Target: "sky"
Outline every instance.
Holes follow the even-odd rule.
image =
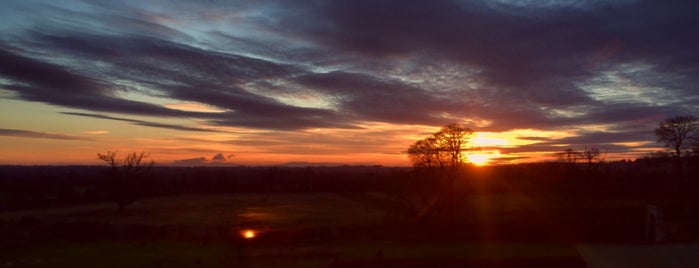
[[[279,0],[241,1],[26,1],[5,1],[0,8],[0,164],[100,164],[96,154],[111,150],[148,152],[157,165],[272,165],[287,163],[305,163],[410,166],[405,152],[409,145],[449,123],[464,124],[476,132],[469,142],[469,159],[487,159],[491,165],[556,160],[551,154],[564,149],[598,148],[607,153],[607,160],[630,159],[661,149],[652,132],[659,122],[671,116],[699,113],[699,1],[571,1],[493,1]]]

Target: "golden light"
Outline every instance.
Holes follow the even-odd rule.
[[[574,133],[570,132],[552,131],[546,131],[531,129],[517,129],[503,132],[476,132],[469,140],[470,144],[475,147],[511,147],[528,145],[540,142],[539,140],[530,138],[539,138],[556,139],[574,136]]]
[[[489,160],[490,159],[490,155],[484,154],[470,154],[465,157],[472,163],[479,166],[485,165]]]
[[[182,110],[183,111],[200,112],[221,113],[226,111],[226,110],[216,107],[202,103],[194,102],[185,102],[181,103],[174,103],[164,104],[165,107],[172,109]]]
[[[491,160],[492,159],[500,156],[500,152],[498,150],[494,150],[492,151],[478,151],[471,153],[467,153],[465,156],[468,161],[473,164],[477,166],[483,166],[489,164]]]
[[[475,146],[501,146],[508,145],[508,141],[504,138],[500,137],[498,137],[496,133],[477,132],[470,140],[470,142]]]
[[[245,230],[241,231],[241,236],[246,239],[252,239],[256,237],[256,234],[254,230],[253,230],[247,229],[249,230]]]

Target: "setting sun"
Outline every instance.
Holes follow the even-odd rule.
[[[500,152],[496,150],[492,151],[477,151],[473,153],[468,153],[464,156],[469,162],[475,165],[480,166],[488,165],[491,161],[492,159],[500,156]]]
[[[699,131],[699,26],[699,0],[484,0],[378,1],[122,0],[0,0],[0,239],[0,266],[127,267],[167,266],[224,267],[469,267],[699,267],[699,180]]]
[[[472,163],[479,166],[484,165],[489,161],[490,156],[486,154],[470,154],[465,157]]]
[[[699,55],[695,43],[661,42],[652,46],[610,38],[601,41],[593,38],[607,34],[591,34],[595,21],[585,23],[575,17],[567,23],[584,25],[568,29],[578,37],[559,41],[554,49],[539,49],[536,38],[522,40],[520,31],[537,32],[543,40],[558,40],[558,30],[547,26],[571,18],[555,16],[519,22],[521,17],[509,11],[512,7],[524,13],[552,12],[564,6],[543,1],[498,0],[496,5],[466,4],[456,1],[443,11],[444,5],[430,5],[430,11],[437,27],[415,29],[414,38],[404,38],[401,27],[359,27],[350,16],[325,16],[327,11],[346,8],[331,1],[321,11],[311,2],[277,1],[275,5],[217,5],[218,1],[187,1],[187,6],[166,1],[134,1],[104,9],[99,1],[61,1],[60,8],[53,8],[44,1],[4,1],[2,8],[1,44],[0,58],[0,165],[95,165],[97,151],[148,152],[158,166],[281,166],[376,165],[405,167],[413,164],[404,153],[407,146],[453,122],[469,129],[462,147],[472,153],[501,149],[499,157],[470,156],[471,161],[490,165],[550,161],[560,149],[594,147],[609,151],[608,161],[635,158],[664,148],[649,134],[663,116],[696,112],[694,100],[697,77],[678,79],[678,74],[659,71],[677,68],[695,71],[698,65],[684,59]],[[398,2],[384,7],[402,12],[406,16],[378,16],[374,6],[349,1],[356,17],[369,18],[376,24],[391,19],[390,25],[412,25],[414,12],[423,6]],[[669,10],[657,18],[666,29],[682,29],[696,18],[679,5],[667,4]],[[625,20],[612,36],[638,35],[641,40],[665,40],[656,36],[673,31],[647,31],[643,19],[636,25]],[[444,46],[455,42],[454,36],[478,36],[480,27],[461,27],[463,23],[482,26],[498,33],[484,37],[489,46],[480,46],[477,39],[458,40],[475,52],[465,54],[461,46]],[[241,14],[234,20],[215,21],[205,16],[178,16],[184,7],[198,14]],[[618,1],[619,11],[649,8],[645,1]],[[605,4],[580,4],[580,12],[607,14]],[[439,19],[441,13],[485,14],[476,18],[457,16],[445,23]],[[606,68],[586,73],[579,68],[581,61],[592,65]],[[305,14],[300,23],[310,27],[292,27],[297,24],[296,11]],[[326,22],[337,28],[330,32],[318,31]],[[153,29],[177,29],[179,34],[164,34]],[[606,115],[629,113],[619,120],[610,120]],[[75,48],[75,44],[91,44],[88,52]],[[641,83],[633,83],[628,76],[648,78]],[[149,28],[134,22],[146,18]],[[355,46],[367,40],[376,40],[365,46]],[[41,36],[26,29],[42,29]],[[512,94],[512,85],[519,85],[517,94]],[[454,33],[435,36],[433,31]],[[524,64],[499,64],[503,62],[528,62]],[[236,36],[234,45],[227,39]],[[621,54],[639,50],[626,57]],[[639,127],[632,132],[626,126]]]

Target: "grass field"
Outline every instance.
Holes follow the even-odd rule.
[[[586,260],[589,268],[651,268],[655,267],[674,268],[699,267],[699,244],[671,244],[649,245],[582,245],[578,247],[580,253]]]
[[[102,222],[120,225],[136,224],[147,225],[227,226],[254,222],[276,227],[292,225],[302,227],[344,224],[373,223],[379,220],[382,214],[369,206],[328,193],[317,194],[276,194],[272,195],[254,194],[228,194],[182,195],[151,198],[141,200],[120,212],[113,203],[105,203],[19,211],[0,213],[0,220],[17,220],[26,215],[33,215],[43,220],[54,222],[70,222],[77,221]]]
[[[3,241],[0,253],[0,266],[25,267],[233,267],[324,267],[334,260],[370,260],[379,256],[384,258],[518,258],[575,257],[579,253],[573,245],[553,242],[511,242],[505,241],[484,243],[465,241],[394,240],[381,236],[349,235],[341,239],[327,240],[322,236],[292,241],[276,240],[254,239],[247,241],[237,237],[200,238],[152,237],[141,239],[114,237],[99,237],[95,239],[76,239],[52,233],[51,223],[79,224],[84,223],[108,225],[117,228],[126,226],[213,227],[224,227],[231,230],[252,226],[262,231],[295,230],[303,234],[304,230],[340,230],[344,227],[381,228],[386,213],[374,204],[330,193],[312,193],[308,194],[219,194],[167,196],[143,199],[120,212],[113,203],[93,204],[6,212],[0,214],[6,232],[13,232],[13,241]],[[527,213],[547,207],[567,205],[552,199],[511,196],[486,195],[463,197],[464,211],[460,218],[465,221],[481,221],[486,225],[493,222],[516,222],[519,212]],[[40,222],[34,226],[21,226],[20,220],[30,215]],[[372,193],[373,198],[384,198],[382,194]],[[629,205],[627,201],[619,200],[618,205]],[[596,204],[568,204],[579,206],[593,206]],[[374,234],[381,233],[379,228]]]

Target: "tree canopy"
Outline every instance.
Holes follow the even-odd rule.
[[[655,134],[658,142],[662,143],[667,147],[674,150],[676,157],[681,157],[682,151],[689,149],[699,143],[699,121],[696,117],[689,115],[683,115],[669,118],[659,123],[658,127],[655,130]]]
[[[422,139],[417,141],[409,147],[408,152],[409,157],[415,167],[437,168],[453,170],[463,164],[462,152],[466,150],[466,145],[468,140],[473,133],[472,129],[453,123],[443,127],[438,131]]]

